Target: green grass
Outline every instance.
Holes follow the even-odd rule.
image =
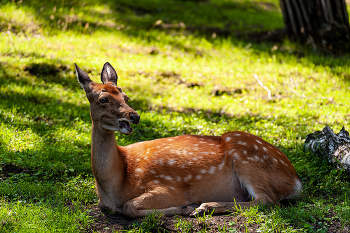
[[[0,183],[0,232],[19,232],[88,231],[94,220],[89,217],[89,206],[97,203],[90,165],[90,138],[91,122],[89,114],[89,106],[84,93],[75,77],[73,63],[77,63],[95,81],[99,81],[99,73],[106,60],[114,66],[119,76],[119,84],[131,98],[130,105],[141,114],[141,122],[130,136],[116,135],[119,145],[127,145],[139,141],[185,134],[219,135],[230,130],[243,130],[258,135],[279,147],[289,158],[303,181],[304,191],[293,204],[280,207],[258,207],[247,210],[234,211],[232,217],[244,216],[247,229],[252,224],[257,224],[262,232],[324,231],[336,223],[341,227],[349,227],[350,221],[349,183],[343,171],[335,171],[325,162],[304,151],[302,145],[307,134],[321,129],[328,123],[337,133],[344,124],[347,130],[350,126],[350,62],[348,57],[324,56],[286,40],[282,44],[255,43],[235,38],[235,34],[274,29],[283,27],[283,21],[277,0],[244,0],[178,1],[142,0],[132,4],[127,0],[113,1],[7,1],[1,0],[0,5],[0,125],[0,167],[15,165],[21,172],[10,175]],[[180,29],[164,29],[155,25],[157,20],[161,20],[162,24],[185,24],[188,30]],[[233,32],[227,37],[213,36],[212,30],[228,29]],[[254,78],[255,73],[272,94],[272,100],[268,100],[267,93]],[[178,219],[178,227],[191,232],[191,226]],[[145,232],[148,226],[142,223],[130,231]],[[236,224],[230,223],[230,228],[234,229]]]

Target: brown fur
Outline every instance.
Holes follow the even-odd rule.
[[[176,214],[191,215],[201,214],[205,211],[212,210],[217,213],[229,210],[237,204],[246,207],[263,203],[277,203],[281,199],[293,197],[301,191],[301,183],[292,165],[286,156],[277,148],[258,137],[248,133],[236,131],[227,133],[221,136],[205,136],[187,135],[142,142],[123,147],[116,145],[114,131],[108,129],[103,125],[113,125],[119,119],[125,118],[130,120],[130,115],[138,114],[126,104],[127,96],[116,85],[94,83],[77,68],[78,78],[84,89],[90,102],[90,107],[92,122],[92,169],[96,182],[100,208],[109,208],[113,211],[118,211],[130,217],[141,217],[146,215],[149,210],[156,209],[163,212],[168,216]],[[98,102],[102,95],[108,98],[108,105]],[[189,205],[193,203],[201,206],[195,210]]]

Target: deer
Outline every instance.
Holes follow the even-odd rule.
[[[107,62],[103,67],[101,74],[102,85],[92,81],[88,75],[75,64],[76,77],[85,92],[90,105],[90,113],[92,122],[91,139],[91,165],[98,197],[98,206],[101,210],[108,209],[116,213],[122,214],[130,218],[138,218],[146,216],[151,211],[157,211],[162,213],[166,216],[180,215],[199,216],[209,212],[216,214],[229,211],[236,207],[245,208],[265,204],[279,204],[280,200],[293,198],[302,191],[302,183],[289,159],[281,150],[259,137],[249,133],[240,131],[227,132],[221,136],[197,135],[184,135],[139,142],[125,146],[118,146],[115,137],[115,131],[125,135],[130,135],[133,131],[132,124],[140,124],[140,115],[128,105],[129,98],[117,84],[118,76],[111,64]]]

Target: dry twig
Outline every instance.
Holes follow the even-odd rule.
[[[255,79],[256,79],[260,86],[264,88],[268,93],[268,100],[271,100],[272,99],[271,94],[271,93],[270,89],[263,84],[261,80],[260,80],[256,74],[253,75]]]

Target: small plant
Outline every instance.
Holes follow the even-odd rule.
[[[177,230],[184,233],[191,232],[194,230],[193,224],[193,220],[189,221],[186,220],[181,217],[177,216],[175,218],[175,223],[174,223],[176,230]]]
[[[164,214],[155,210],[154,211],[150,211],[150,213],[145,216],[142,220],[141,223],[135,223],[134,222],[133,227],[135,231],[128,231],[131,232],[137,232],[141,233],[152,232],[165,232],[167,231],[160,226],[164,223],[161,220]]]
[[[196,219],[198,223],[202,228],[201,232],[206,232],[208,229],[207,220],[211,218],[212,218],[212,216],[214,212],[214,210],[212,210],[212,211],[208,213],[205,211],[202,216],[197,215],[196,218]]]

